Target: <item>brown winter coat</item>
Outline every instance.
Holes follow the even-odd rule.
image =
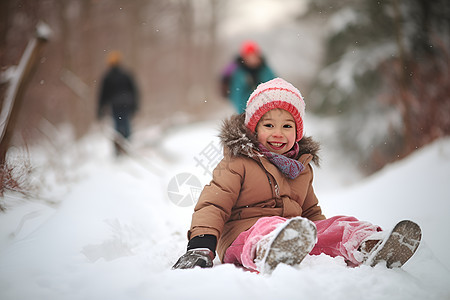
[[[224,157],[213,172],[213,180],[203,190],[193,213],[191,227],[188,233],[189,239],[202,234],[211,234],[216,236],[218,241],[217,251],[220,258],[223,262],[224,253],[241,232],[249,229],[260,218],[266,216],[280,216],[288,218],[296,216],[303,216],[313,221],[325,219],[320,208],[312,186],[313,172],[310,162],[318,163],[318,144],[310,138],[305,137],[299,142],[300,150],[298,160],[306,167],[296,179],[290,179],[285,176],[268,159],[257,152],[257,140],[246,128],[244,124],[244,115],[237,115],[224,122],[220,136],[224,149]]]

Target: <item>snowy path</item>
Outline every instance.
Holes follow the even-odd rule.
[[[243,271],[232,266],[217,263],[213,269],[169,270],[172,265],[185,250],[186,236],[193,207],[179,207],[170,202],[167,195],[168,183],[177,173],[192,172],[204,185],[210,178],[195,161],[208,146],[218,142],[215,137],[218,124],[209,122],[196,124],[171,132],[159,147],[162,152],[144,152],[151,163],[164,173],[156,175],[145,165],[132,158],[112,159],[108,141],[95,134],[83,142],[94,157],[79,163],[76,180],[65,193],[56,193],[52,197],[60,197],[61,203],[56,209],[36,202],[26,202],[0,216],[0,300],[35,299],[232,299],[450,299],[450,260],[447,255],[450,245],[446,232],[450,225],[447,215],[450,210],[450,188],[447,183],[450,166],[450,139],[439,141],[399,163],[392,165],[354,186],[344,186],[348,181],[353,182],[359,177],[350,170],[334,170],[333,153],[326,148],[323,168],[316,171],[316,190],[326,215],[350,214],[388,228],[401,218],[412,218],[420,223],[424,233],[423,242],[415,256],[402,269],[390,270],[381,266],[371,267],[347,268],[342,259],[323,256],[307,257],[298,268],[279,266],[271,276],[259,275]],[[174,161],[167,161],[162,157],[174,157]]]

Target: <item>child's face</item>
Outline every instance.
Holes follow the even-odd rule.
[[[279,154],[284,154],[292,148],[296,139],[296,128],[294,119],[290,113],[282,109],[272,109],[263,115],[256,127],[257,137],[258,141],[265,147],[272,152]]]

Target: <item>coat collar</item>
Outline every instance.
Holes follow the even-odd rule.
[[[263,156],[259,153],[257,145],[258,143],[256,136],[248,130],[244,123],[245,117],[245,113],[238,115],[234,115],[224,121],[220,132],[219,137],[224,148],[224,154],[232,157],[243,156],[254,158]],[[299,153],[296,159],[300,159],[301,163],[308,164],[311,160],[317,165],[319,165],[319,159],[318,152],[320,148],[319,142],[314,141],[311,137],[304,137],[298,142],[299,146]]]

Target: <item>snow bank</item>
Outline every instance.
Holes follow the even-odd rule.
[[[401,161],[388,166],[373,176],[349,188],[344,189],[336,193],[337,191],[324,193],[320,198],[326,214],[331,215],[341,214],[354,215],[377,224],[385,228],[390,228],[398,221],[404,219],[414,220],[421,225],[425,241],[448,270],[450,266],[450,259],[447,252],[450,247],[450,240],[442,235],[444,228],[449,228],[448,215],[450,211],[450,186],[448,180],[448,176],[450,169],[450,138],[436,142],[432,145],[414,153],[409,157]]]
[[[449,278],[448,239],[443,236],[450,223],[448,218],[450,189],[446,184],[450,167],[450,139],[441,140],[417,152],[405,160],[387,167],[372,177],[349,186],[342,183],[341,176],[347,172],[343,166],[336,168],[337,161],[324,161],[323,168],[316,171],[322,182],[329,181],[335,184],[317,186],[317,192],[326,215],[344,214],[353,215],[388,228],[400,219],[411,218],[420,223],[424,231],[423,242],[415,256],[401,269],[391,270],[381,266],[348,268],[342,258],[332,258],[324,255],[309,257],[297,268],[281,265],[269,276],[246,272],[233,266],[217,263],[213,269],[171,270],[171,266],[186,249],[186,235],[193,207],[180,207],[173,204],[167,196],[168,182],[179,172],[191,172],[204,184],[210,179],[207,170],[199,165],[198,158],[208,147],[217,143],[217,129],[220,123],[208,122],[176,129],[161,135],[152,147],[138,149],[133,157],[114,158],[108,142],[100,133],[94,133],[80,145],[92,153],[87,159],[78,162],[78,175],[64,195],[55,194],[60,205],[52,208],[36,201],[24,201],[0,216],[0,298],[4,300],[21,299],[227,299],[278,299],[282,298],[327,299],[446,299],[450,297]],[[10,199],[18,195],[7,195]]]

